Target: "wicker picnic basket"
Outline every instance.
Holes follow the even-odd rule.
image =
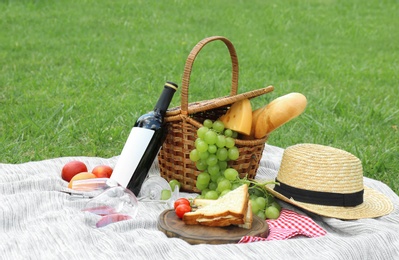
[[[244,99],[250,99],[274,91],[272,86],[240,94],[237,94],[238,82],[238,61],[235,49],[233,45],[227,38],[220,36],[213,36],[202,40],[194,47],[187,58],[182,79],[181,94],[181,106],[169,109],[166,114],[165,119],[166,125],[168,132],[166,139],[158,155],[161,176],[169,181],[173,179],[177,180],[182,184],[181,191],[192,192],[200,192],[196,187],[196,180],[200,172],[196,167],[189,157],[190,152],[195,148],[194,142],[197,137],[196,130],[202,126],[202,122],[206,119],[216,120],[222,115],[226,113],[232,103]],[[196,57],[204,46],[209,43],[218,40],[222,41],[227,47],[229,51],[232,63],[232,82],[230,95],[223,97],[198,102],[188,103],[188,94],[190,78],[193,64]],[[261,139],[245,140],[235,139],[236,145],[240,154],[238,159],[229,162],[229,166],[235,168],[239,173],[241,178],[246,176],[251,179],[255,177],[267,138],[267,136]]]

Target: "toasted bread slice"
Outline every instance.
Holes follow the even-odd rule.
[[[203,225],[212,226],[217,226],[236,225],[243,228],[247,229],[251,229],[253,220],[252,206],[250,200],[248,200],[248,204],[246,214],[244,220],[244,224],[242,220],[243,219],[238,219],[231,215],[225,216],[226,217],[208,218],[202,218],[196,220],[199,222]],[[195,199],[194,201],[194,205],[195,205],[199,208],[201,208],[205,206],[216,202],[218,200],[200,199]]]
[[[248,185],[245,184],[228,193],[216,200],[196,199],[193,203],[199,208],[195,211],[186,213],[183,217],[184,224],[199,224],[209,226],[219,226],[240,225],[245,228],[250,228],[252,223],[252,211],[248,193]]]
[[[249,199],[248,202],[247,213],[246,215],[244,224],[237,225],[240,227],[247,229],[251,229],[253,220],[253,215],[251,202]]]

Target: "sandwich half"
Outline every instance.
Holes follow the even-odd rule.
[[[243,228],[250,229],[252,225],[253,217],[251,205],[248,193],[248,185],[244,184],[234,190],[229,192],[216,200],[199,199],[195,199],[193,203],[197,208],[197,210],[190,212],[184,214],[183,219],[184,223],[190,225],[196,225],[196,224],[208,226],[219,226],[219,227],[232,225],[236,225]]]

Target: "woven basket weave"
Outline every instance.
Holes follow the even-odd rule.
[[[233,45],[227,38],[220,36],[214,36],[202,40],[194,47],[187,58],[182,79],[181,96],[181,106],[170,109],[166,112],[165,120],[168,131],[167,137],[159,153],[158,158],[161,176],[169,181],[173,179],[177,180],[182,184],[181,191],[192,192],[200,192],[196,187],[196,180],[199,173],[195,165],[189,158],[189,154],[194,148],[194,142],[197,137],[196,130],[202,126],[202,122],[206,119],[216,120],[222,115],[226,113],[232,103],[244,99],[250,99],[274,91],[272,86],[240,94],[237,94],[238,82],[238,61],[235,49]],[[230,95],[227,96],[188,104],[188,94],[190,78],[193,64],[196,57],[204,46],[209,43],[218,40],[224,42],[229,51],[232,63],[232,82]],[[239,173],[241,178],[246,176],[251,179],[255,177],[267,138],[267,136],[261,139],[247,140],[235,139],[236,145],[240,154],[238,159],[229,162],[229,166],[235,168]]]

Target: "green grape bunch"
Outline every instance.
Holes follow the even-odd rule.
[[[195,164],[200,173],[197,177],[196,182],[196,188],[202,192],[198,197],[208,199],[216,199],[243,184],[248,184],[250,199],[252,207],[252,212],[263,219],[275,219],[279,217],[281,209],[280,205],[276,202],[273,196],[267,192],[264,186],[269,183],[260,183],[246,178],[240,178],[239,174],[237,170],[229,166],[228,162],[233,161],[239,158],[239,151],[235,144],[235,139],[238,135],[238,133],[230,129],[225,128],[224,123],[219,120],[214,121],[206,119],[201,127],[197,131],[197,137],[194,144],[195,148],[190,151],[189,157]]]

